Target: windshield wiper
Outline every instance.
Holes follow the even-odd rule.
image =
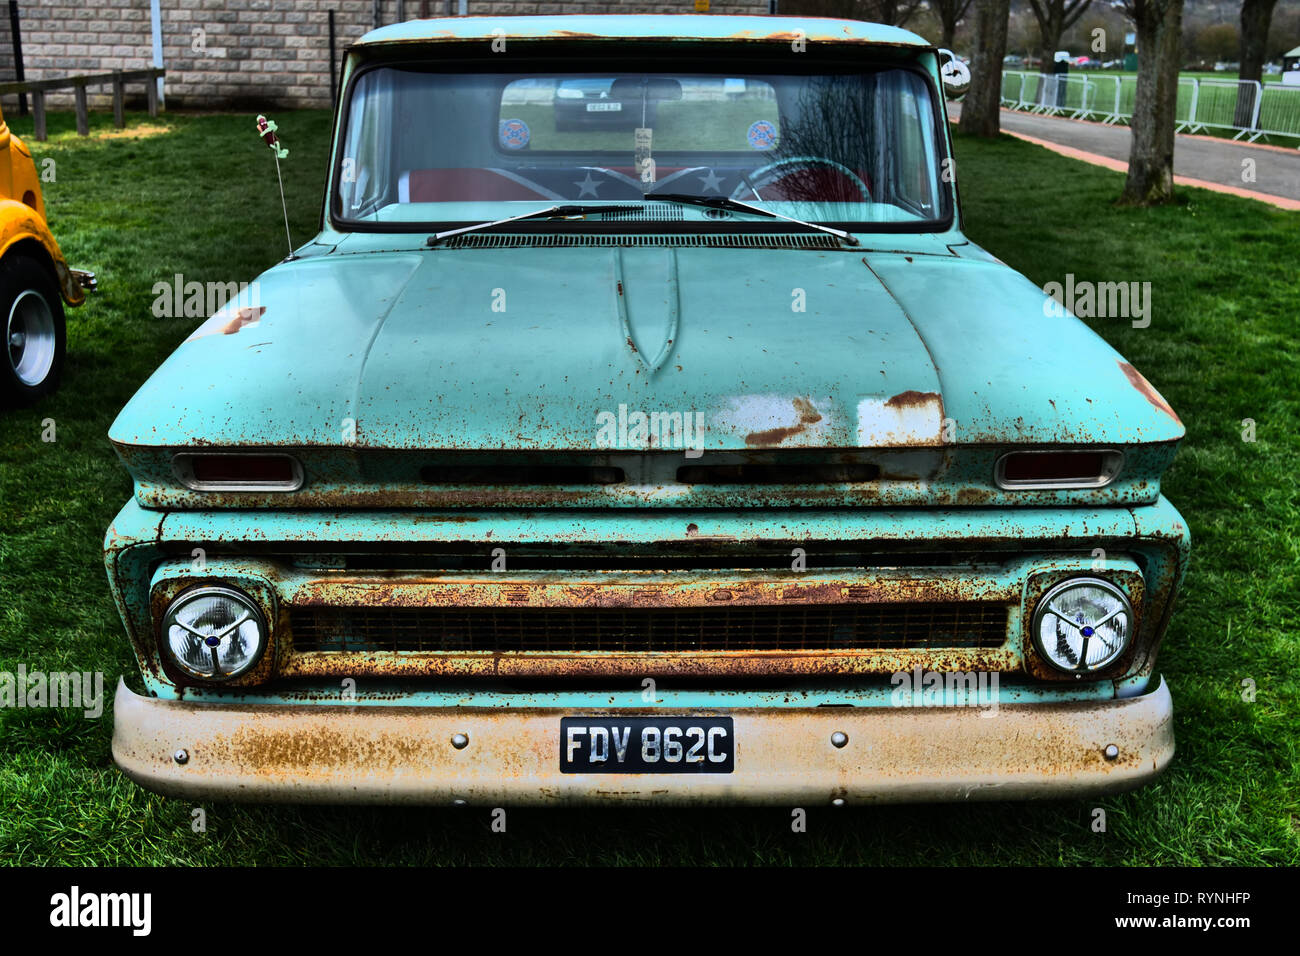
[[[437,233],[427,239],[427,244],[433,246],[445,239],[463,234],[526,220],[550,218],[564,218],[611,211],[641,210],[645,208],[640,204],[562,204],[514,216],[491,221],[482,222],[452,230]]]
[[[766,217],[781,219],[808,228],[836,236],[849,245],[859,245],[858,240],[850,233],[819,224],[802,220],[758,207],[736,200],[719,196],[701,196],[689,194],[651,192],[644,195],[647,200],[653,199],[702,206],[712,208],[749,212]]]

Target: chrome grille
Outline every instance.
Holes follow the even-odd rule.
[[[642,653],[707,651],[731,652],[764,651],[973,648],[997,648],[1005,642],[1009,606],[998,602],[914,603],[830,604],[794,606],[639,608],[379,607],[291,606],[292,643],[296,652],[441,653],[575,652]]]

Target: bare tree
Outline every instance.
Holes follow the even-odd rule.
[[[942,35],[940,44],[941,48],[951,49],[953,42],[957,25],[966,15],[973,0],[931,0],[930,7],[940,22]]]
[[[923,0],[783,0],[780,12],[793,15],[820,16],[860,20],[902,26],[919,10]]]
[[[871,13],[867,18],[876,22],[892,25],[903,25],[913,16],[921,5],[922,0],[863,0],[864,4]]]
[[[1123,0],[1124,11],[1134,23],[1137,36],[1138,70],[1131,127],[1132,133],[1128,172],[1120,202],[1135,205],[1156,205],[1173,201],[1173,167],[1178,81],[1181,59],[1181,26],[1184,0]]]
[[[1000,107],[1003,60],[1005,56],[1010,0],[976,0],[976,12],[974,28],[974,46],[971,67],[971,85],[963,100],[959,127],[962,132],[988,138],[996,137],[1000,131]]]
[[[1267,39],[1276,0],[1243,0],[1240,15],[1239,79],[1260,81],[1267,52]],[[1235,114],[1235,123],[1240,127],[1248,127],[1253,117],[1255,104],[1253,87],[1243,86],[1238,89],[1238,98]]]
[[[1091,5],[1092,0],[1029,0],[1029,5],[1039,26],[1042,62],[1041,71],[1045,73],[1049,72],[1054,62],[1054,55],[1060,44],[1061,38],[1065,31],[1075,24]]]

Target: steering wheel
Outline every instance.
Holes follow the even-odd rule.
[[[747,187],[758,199],[762,199],[757,187],[763,185],[769,185],[779,177],[770,175],[785,166],[800,164],[805,165],[823,165],[834,169],[848,177],[857,188],[865,201],[872,202],[869,188],[857,174],[839,162],[822,157],[810,156],[793,156],[778,159],[759,168],[749,175],[742,177],[742,181],[731,194],[730,199],[739,199],[738,194]],[[760,181],[763,177],[767,177],[767,182]]]

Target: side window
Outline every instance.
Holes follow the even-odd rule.
[[[381,205],[393,198],[391,147],[393,137],[389,126],[394,112],[393,103],[395,94],[392,71],[376,70],[364,75],[358,80],[348,119],[348,133],[340,163],[339,191],[343,215],[349,218],[359,218],[373,213]]]
[[[926,87],[919,77],[899,71],[880,76],[879,94],[889,103],[888,113],[893,127],[893,134],[889,141],[895,144],[891,175],[891,192],[896,203],[920,215],[928,217],[935,216],[938,186],[935,180],[934,157],[936,153],[933,112]]]

